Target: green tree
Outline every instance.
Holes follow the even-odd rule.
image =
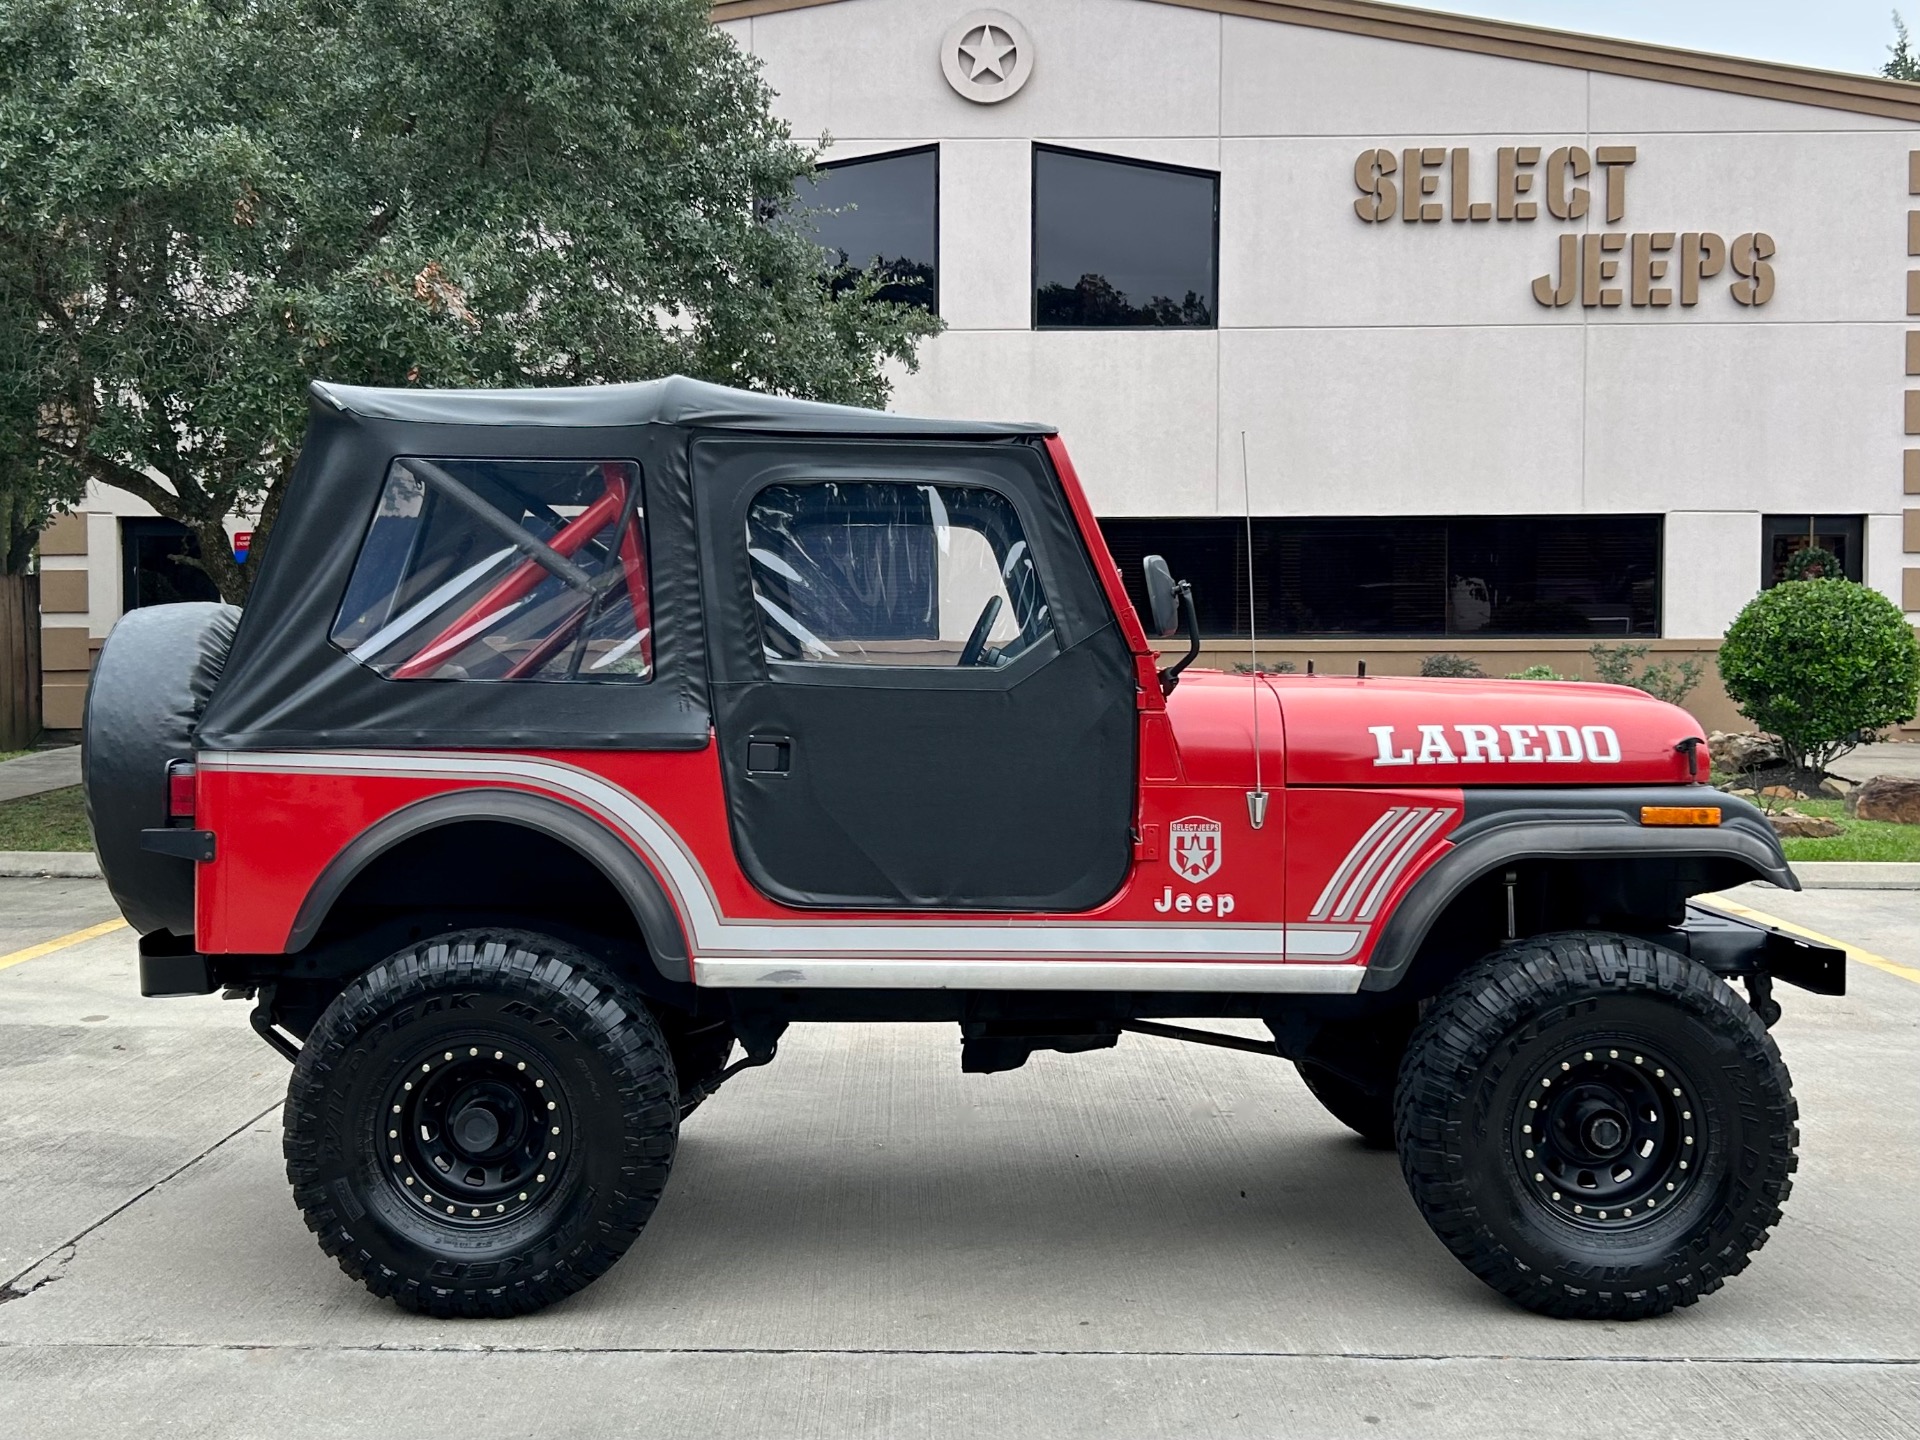
[[[1889,59],[1883,65],[1881,73],[1887,77],[1910,82],[1920,82],[1920,58],[1915,55],[1911,47],[1909,31],[1900,13],[1896,10],[1892,15],[1896,41],[1888,47]]]
[[[1727,632],[1719,652],[1719,666],[1728,695],[1759,728],[1780,738],[1790,765],[1819,772],[1879,730],[1913,718],[1920,695],[1920,643],[1897,605],[1868,586],[1838,578],[1824,578],[1777,585],[1751,600]]]
[[[36,342],[0,350],[0,389],[35,397],[34,442],[41,464],[129,489],[198,534],[204,565],[228,599],[243,599],[250,574],[232,562],[221,522],[230,512],[257,513],[256,545],[270,529],[304,424],[308,378],[391,385],[534,385],[620,381],[681,372],[724,383],[847,403],[884,403],[887,361],[913,365],[916,341],[939,325],[921,309],[879,301],[876,277],[835,289],[794,195],[815,157],[775,116],[756,62],[709,23],[706,0],[9,0],[0,7],[0,292],[34,308]]]

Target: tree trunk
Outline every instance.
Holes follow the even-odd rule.
[[[236,605],[245,605],[256,566],[251,561],[245,566],[238,564],[234,558],[231,541],[222,518],[207,519],[196,516],[186,520],[199,542],[200,552],[199,564],[214,582],[224,601]]]
[[[42,699],[39,588],[38,575],[0,574],[0,750],[24,749],[37,739],[41,729]]]

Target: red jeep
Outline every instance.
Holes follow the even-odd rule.
[[[640,1233],[667,1182],[681,1119],[743,1067],[766,1064],[792,1021],[957,1021],[964,1071],[1013,1070],[1035,1051],[1107,1048],[1131,1030],[1291,1059],[1317,1099],[1370,1142],[1396,1145],[1414,1198],[1443,1244],[1501,1293],[1545,1314],[1636,1318],[1691,1303],[1743,1267],[1777,1220],[1795,1162],[1796,1106],[1772,1039],[1774,979],[1841,994],[1841,954],[1690,906],[1690,897],[1754,879],[1796,887],[1776,840],[1754,807],[1711,788],[1697,722],[1638,691],[1596,685],[1181,672],[1199,646],[1191,598],[1154,556],[1131,578],[1156,635],[1190,634],[1186,658],[1162,669],[1057,437],[1039,426],[935,421],[750,395],[676,378],[642,385],[503,393],[384,391],[315,384],[309,436],[247,610],[181,604],[130,613],[103,650],[87,713],[87,795],[104,873],[140,939],[142,993],[255,996],[254,1028],[293,1062],[284,1147],[295,1198],[327,1253],[376,1293],[432,1314],[509,1315],[552,1303],[606,1271]],[[1271,1043],[1179,1024],[1200,1016],[1263,1020]]]

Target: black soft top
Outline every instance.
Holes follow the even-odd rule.
[[[388,389],[313,382],[311,389],[315,402],[361,418],[422,424],[599,428],[657,424],[690,428],[794,434],[842,434],[935,437],[1028,436],[1054,434],[1053,428],[1039,424],[922,418],[737,390],[676,375],[653,381],[613,385],[495,390]]]
[[[701,445],[784,445],[783,463],[803,463],[845,451],[874,462],[966,447],[1027,447],[1052,429],[1037,425],[920,418],[745,392],[677,376],[638,384],[515,390],[378,389],[317,382],[311,386],[309,430],[271,535],[250,562],[261,567],[217,686],[194,734],[202,750],[393,748],[693,749],[707,745],[711,730],[695,516]],[[651,576],[656,676],[644,685],[387,679],[355,660],[328,637],[393,459],[406,456],[426,458],[631,460],[641,468]]]

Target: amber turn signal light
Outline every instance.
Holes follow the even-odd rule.
[[[1649,826],[1717,826],[1721,824],[1722,810],[1716,806],[1689,807],[1673,806],[1642,806],[1640,812],[1641,824]]]

